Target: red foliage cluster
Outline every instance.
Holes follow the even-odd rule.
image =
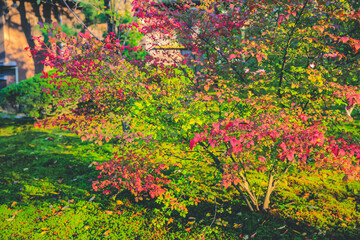
[[[162,164],[158,165],[156,168],[148,163],[148,159],[144,159],[134,154],[130,154],[124,157],[115,155],[112,160],[101,164],[97,164],[96,170],[100,170],[99,180],[93,182],[93,189],[97,191],[102,188],[104,194],[109,194],[111,191],[106,188],[111,187],[119,190],[128,189],[135,196],[137,200],[142,198],[144,195],[149,194],[151,198],[158,197],[166,192],[165,186],[171,182],[171,180],[165,178],[161,171],[168,167]]]
[[[201,133],[196,133],[194,138],[190,142],[190,148],[194,148],[199,142],[206,142],[213,147],[222,145],[226,147],[226,154],[234,158],[235,168],[240,162],[242,168],[247,168],[252,166],[256,161],[257,171],[273,167],[273,164],[280,162],[298,165],[305,165],[315,161],[318,167],[319,165],[331,166],[344,171],[348,175],[355,178],[360,178],[360,145],[349,144],[343,139],[337,139],[325,136],[326,126],[321,126],[321,122],[315,122],[309,125],[310,116],[303,114],[296,116],[287,115],[286,111],[282,111],[279,115],[269,114],[262,114],[251,120],[241,119],[237,119],[233,121],[222,121],[213,124],[210,131],[206,130]]]

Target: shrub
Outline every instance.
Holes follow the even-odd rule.
[[[236,199],[235,193],[241,196],[252,211],[269,210],[271,194],[293,168],[313,172],[323,168],[340,171],[348,178],[360,179],[360,149],[359,142],[351,138],[335,135],[333,129],[348,120],[353,120],[351,113],[360,102],[360,95],[356,86],[341,75],[341,71],[357,70],[358,65],[349,59],[354,58],[360,47],[360,40],[341,37],[350,25],[360,17],[345,4],[334,1],[342,11],[334,12],[332,6],[309,0],[303,2],[271,1],[249,1],[249,5],[235,0],[229,7],[226,1],[211,1],[197,8],[192,4],[175,6],[175,10],[148,0],[134,2],[137,17],[144,20],[140,30],[147,35],[152,35],[155,43],[161,29],[165,39],[175,35],[182,44],[192,50],[192,56],[181,61],[174,55],[169,54],[174,63],[170,66],[163,62],[170,60],[153,57],[146,58],[140,69],[123,59],[122,52],[138,50],[125,45],[113,36],[108,36],[103,43],[95,39],[88,32],[72,37],[60,32],[51,40],[55,49],[49,49],[43,42],[46,64],[59,70],[60,78],[56,81],[57,91],[47,91],[58,99],[58,105],[66,106],[66,113],[37,124],[44,126],[52,124],[71,130],[81,136],[81,140],[90,140],[100,144],[112,141],[119,152],[109,163],[97,166],[102,174],[93,187],[109,194],[109,188],[130,190],[134,195],[155,197],[167,207],[186,213],[187,209],[184,205],[197,204],[200,199]],[[243,26],[247,27],[248,39],[242,39]],[[202,66],[197,73],[192,72],[197,66]],[[257,186],[254,180],[265,179]],[[332,23],[324,25],[324,19],[328,19]],[[59,49],[60,41],[66,47]],[[190,19],[195,24],[189,28]],[[344,105],[349,116],[345,116]]]
[[[37,118],[43,118],[50,109],[52,109],[52,97],[43,90],[45,88],[54,88],[54,86],[49,83],[49,79],[45,77],[41,77],[45,74],[40,73],[17,84],[13,84],[1,90],[0,91],[0,105],[3,107],[8,106],[24,113],[30,117]]]

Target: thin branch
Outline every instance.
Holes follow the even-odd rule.
[[[215,198],[215,211],[212,223],[210,225],[210,229],[211,227],[215,221],[216,219],[217,212],[217,208],[216,197]]]
[[[245,194],[244,193],[238,186],[233,183],[232,184],[236,190],[240,193],[245,200],[247,204],[251,211],[254,211],[254,209],[252,205]]]
[[[278,89],[278,95],[281,99],[282,96],[280,92],[281,87],[283,78],[285,65],[286,63],[288,50],[294,34],[295,29],[296,29],[304,10],[309,1],[310,0],[305,0],[305,2],[300,12],[298,17],[295,21],[294,27],[293,28],[289,34],[288,36],[288,40],[285,48],[282,60],[282,65],[280,73],[280,77]]]
[[[63,0],[64,3],[69,10],[76,18],[84,27],[88,32],[89,30],[89,33],[99,41],[101,40],[93,34],[85,24],[77,15],[69,6],[66,1],[67,0]]]
[[[216,165],[216,167],[223,175],[224,171],[224,169],[223,171],[221,163],[219,159],[219,158],[207,149],[204,143],[200,142],[199,143],[203,148],[210,156],[214,161]]]
[[[188,25],[184,19],[180,19],[186,24],[184,24],[186,27],[187,28],[201,40],[207,44],[213,49],[214,49],[220,54],[222,58],[226,60],[226,61],[240,78],[243,83],[248,83],[248,81],[238,72],[234,66],[224,54],[221,50],[217,50],[216,46],[210,42],[206,39],[202,37],[190,26],[188,26]],[[226,27],[224,28],[229,31]],[[176,17],[174,14],[173,17]],[[230,35],[230,32],[229,33]]]

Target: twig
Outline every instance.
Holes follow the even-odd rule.
[[[217,212],[217,208],[216,197],[215,198],[215,211],[212,223],[210,225],[210,229],[211,227],[215,221],[216,219]]]
[[[63,0],[64,3],[69,10],[77,19],[84,27],[88,32],[89,30],[89,33],[99,41],[101,40],[93,34],[85,24],[77,15],[69,6],[66,1],[67,0]]]
[[[282,83],[284,72],[285,65],[286,63],[288,50],[293,37],[294,32],[306,6],[309,1],[310,0],[305,0],[305,2],[300,12],[298,17],[295,21],[293,29],[291,31],[288,36],[288,40],[286,46],[284,50],[284,54],[282,60],[282,64],[280,72],[280,77],[278,89],[278,95],[281,99],[281,95],[280,91]]]

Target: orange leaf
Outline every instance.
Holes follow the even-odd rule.
[[[113,214],[113,211],[105,211],[106,214],[111,215]]]
[[[354,44],[355,53],[357,53],[360,48],[360,43],[356,44]]]

